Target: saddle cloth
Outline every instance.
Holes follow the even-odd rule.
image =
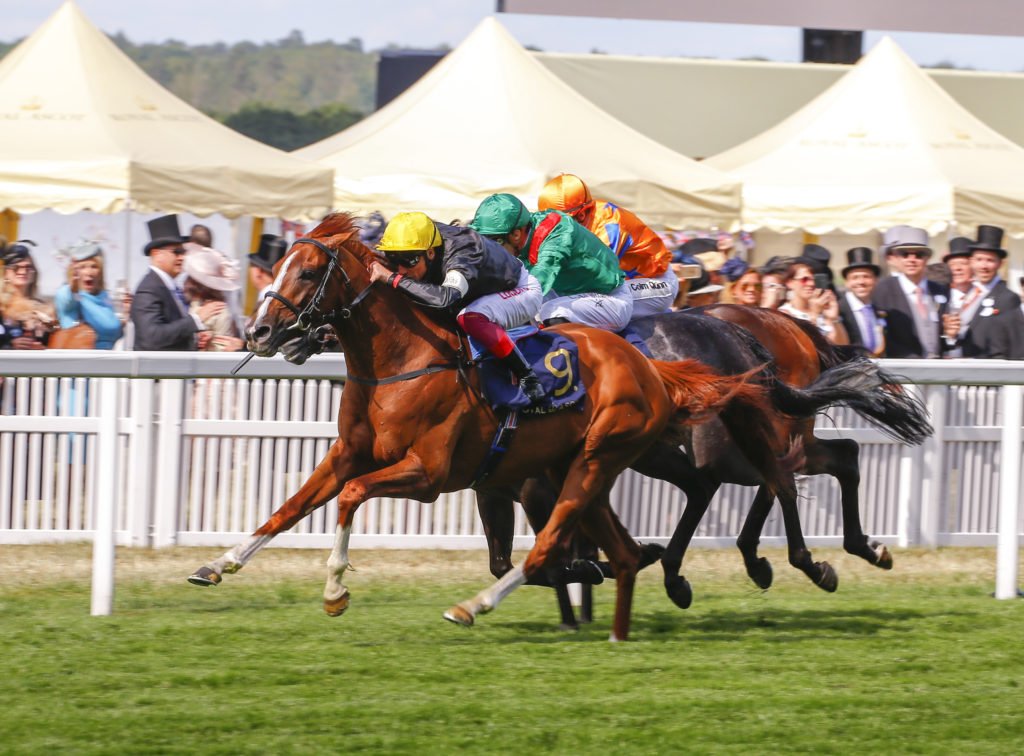
[[[530,325],[509,330],[510,336],[534,370],[546,394],[545,401],[533,407],[507,368],[470,338],[471,357],[478,366],[484,396],[495,409],[514,409],[526,414],[543,414],[582,405],[586,390],[579,371],[577,346],[570,338],[550,331],[541,331]]]

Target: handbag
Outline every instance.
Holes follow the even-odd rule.
[[[55,330],[49,335],[48,348],[53,349],[94,349],[96,344],[96,331],[84,322],[69,328]]]

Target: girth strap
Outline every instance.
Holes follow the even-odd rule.
[[[501,462],[511,443],[518,425],[519,411],[513,409],[508,412],[498,427],[487,455],[476,472],[474,479],[469,487],[476,488],[487,480]]]

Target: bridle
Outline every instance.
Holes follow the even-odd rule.
[[[306,243],[314,245],[328,256],[329,260],[328,266],[315,291],[313,296],[305,307],[301,309],[286,297],[273,290],[267,293],[266,297],[271,298],[281,303],[296,315],[296,322],[281,331],[282,335],[292,332],[304,333],[310,329],[350,318],[353,310],[370,292],[371,284],[358,293],[347,306],[323,312],[321,308],[327,285],[333,273],[337,270],[343,278],[346,288],[353,289],[350,277],[338,260],[337,253],[317,239],[303,237],[294,241],[289,252],[297,245]],[[283,338],[281,343],[289,339]]]

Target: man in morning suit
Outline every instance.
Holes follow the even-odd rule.
[[[133,298],[130,313],[134,329],[134,350],[139,351],[191,351],[203,348],[211,336],[202,322],[225,309],[225,302],[210,302],[200,307],[196,315],[190,315],[182,290],[174,278],[182,271],[185,238],[180,234],[177,216],[168,214],[147,223],[151,239],[145,246],[144,254],[150,258],[150,268],[139,284]]]
[[[871,299],[880,274],[880,268],[872,262],[873,251],[866,247],[856,247],[847,251],[848,265],[840,272],[846,283],[846,289],[838,298],[840,318],[852,344],[864,347],[872,357],[882,357],[885,351],[884,317],[872,304]]]
[[[886,356],[892,358],[934,358],[940,356],[945,347],[941,335],[941,316],[945,311],[949,297],[949,288],[931,281],[925,277],[927,261],[932,255],[926,230],[907,226],[898,226],[887,231],[884,237],[885,254],[898,256],[901,272],[880,281],[874,289],[872,300],[876,310],[886,313]]]
[[[969,245],[971,270],[973,275],[973,287],[964,295],[960,309],[944,318],[944,338],[949,349],[957,356],[980,358],[1024,359],[1024,315],[1021,311],[1019,296],[1011,291],[999,275],[999,268],[1008,253],[1001,247],[1003,230],[995,226],[980,225],[977,240]]]

